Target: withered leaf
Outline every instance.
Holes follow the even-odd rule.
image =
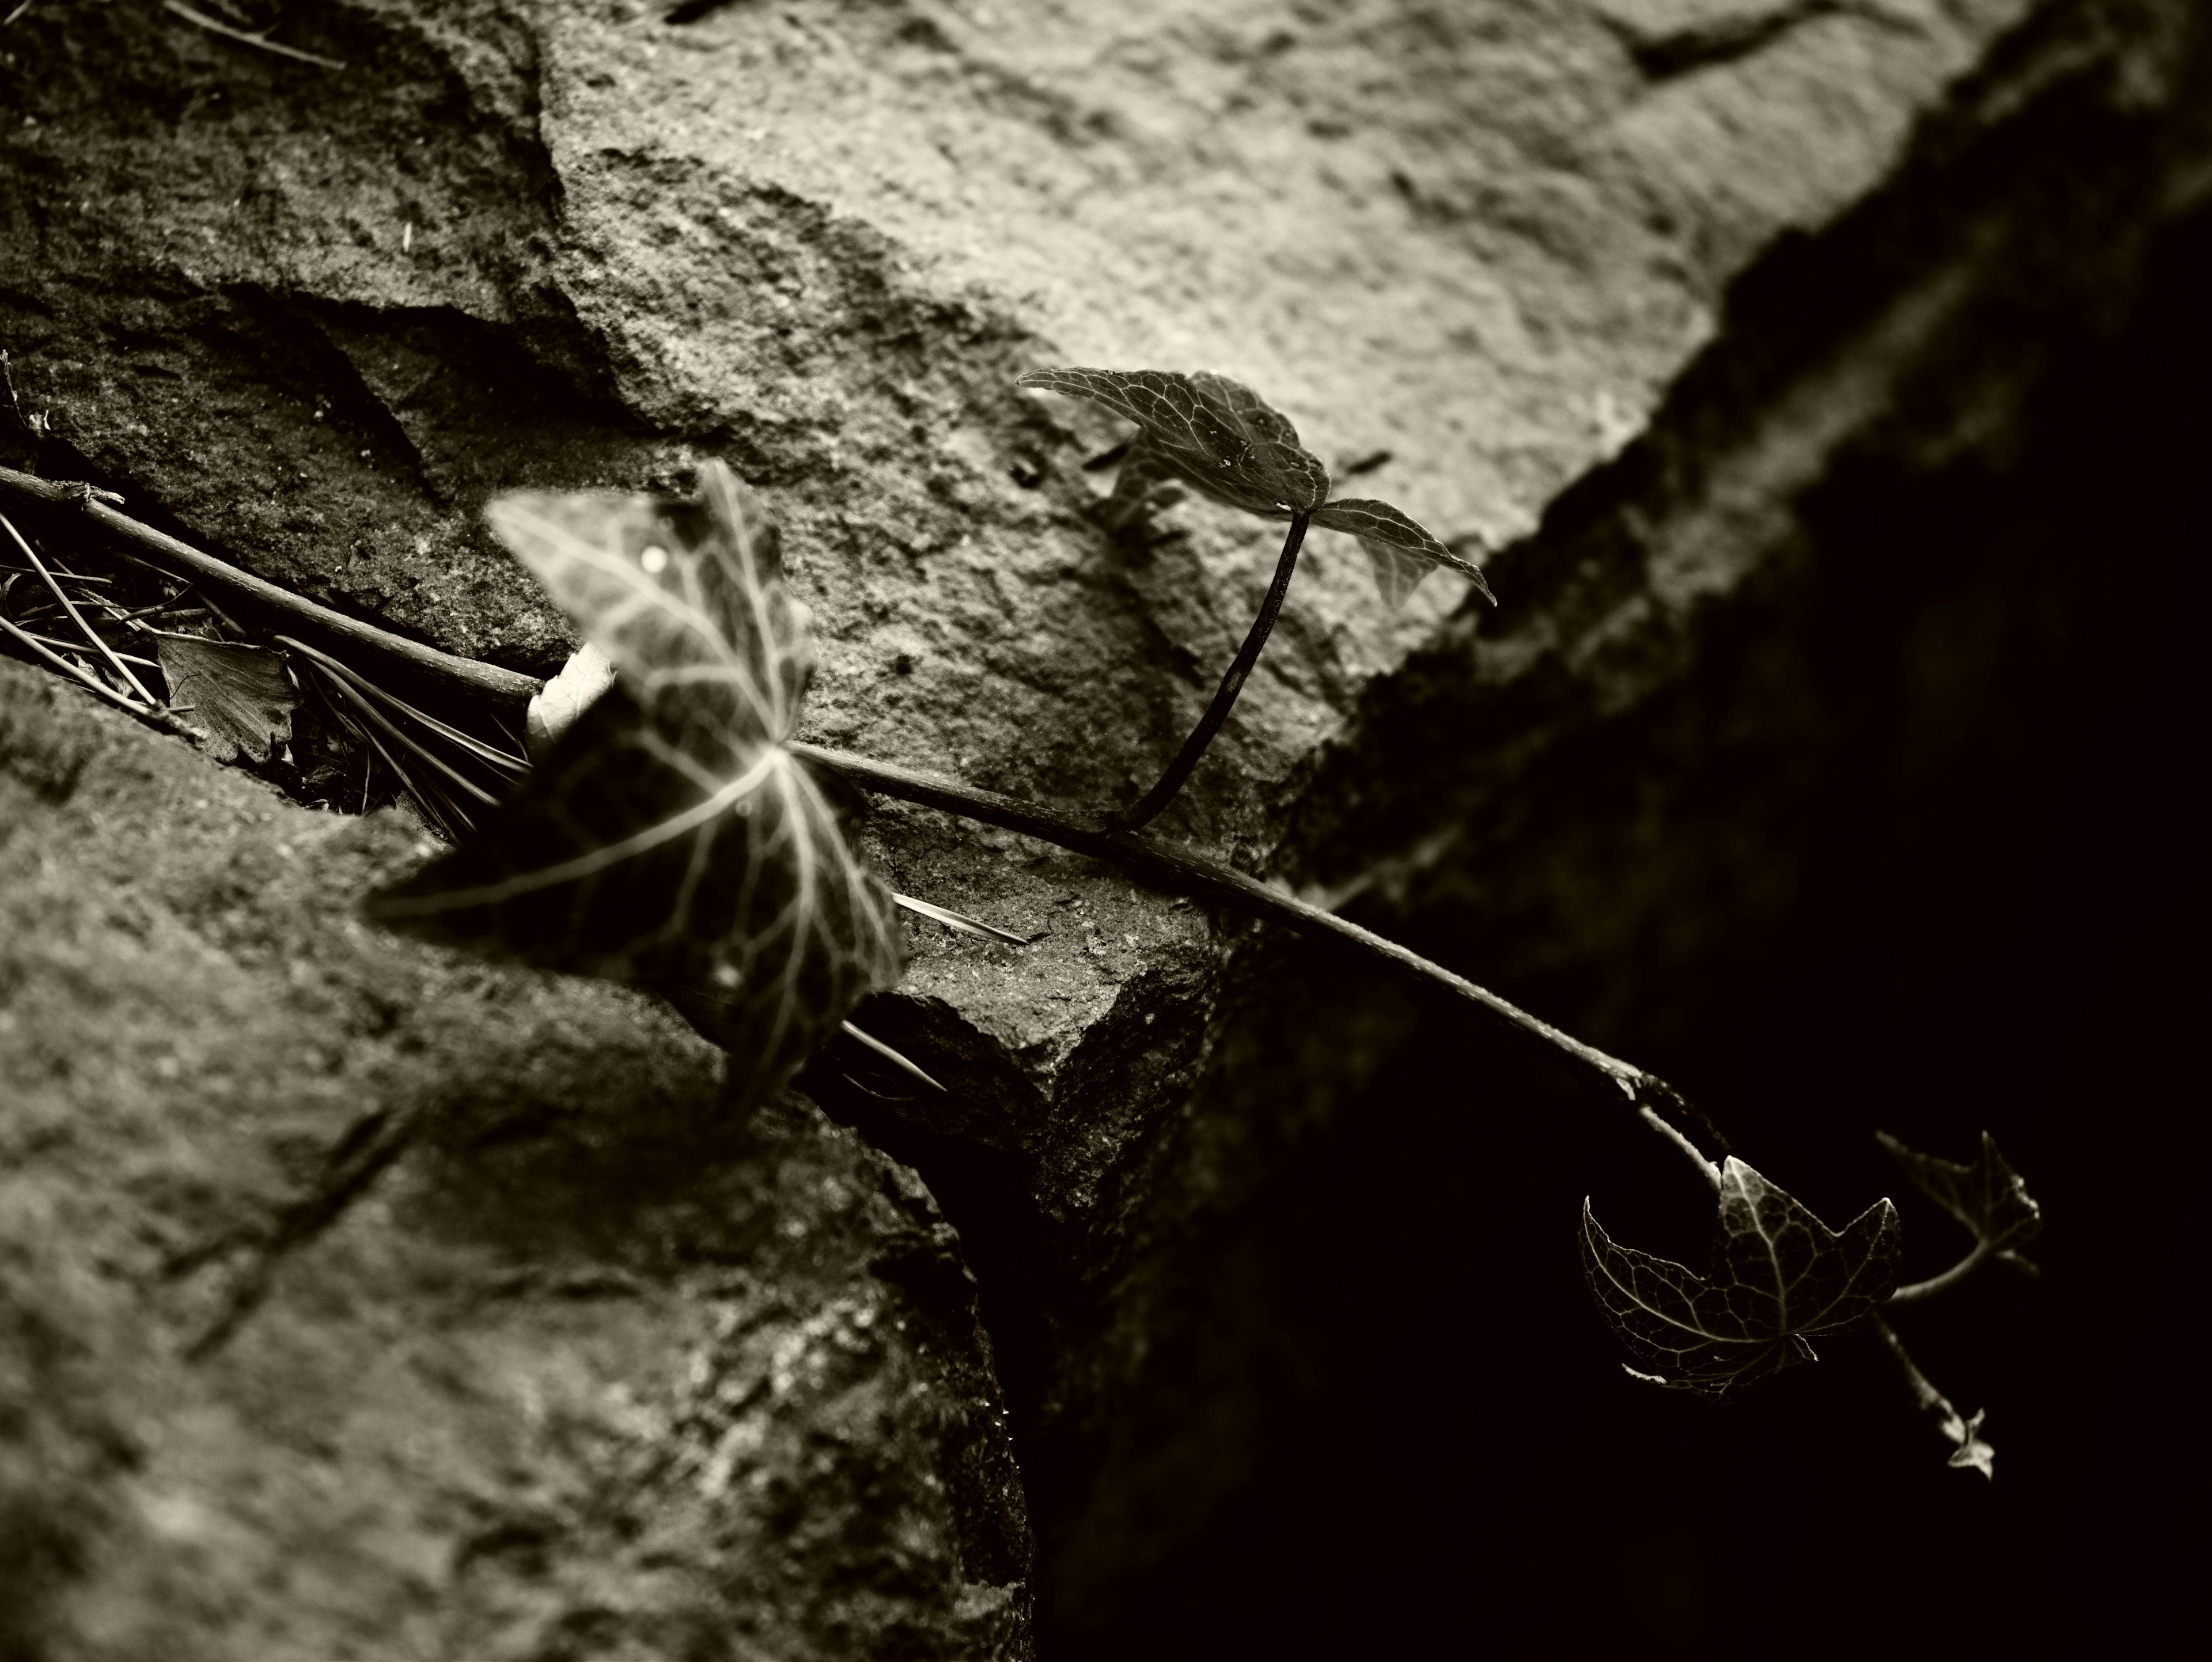
[[[251,646],[161,631],[148,631],[153,635],[172,709],[201,737],[210,754],[221,762],[232,762],[242,750],[257,763],[268,761],[272,746],[289,740],[291,715],[301,701],[280,654]]]
[[[1371,499],[1346,499],[1326,503],[1314,511],[1310,523],[1357,535],[1374,567],[1377,585],[1388,604],[1401,605],[1429,571],[1440,568],[1453,570],[1469,579],[1484,599],[1494,606],[1497,602],[1480,568],[1456,554],[1429,532],[1390,503]]]
[[[1983,1131],[1978,1159],[1963,1165],[1914,1151],[1887,1133],[1877,1131],[1877,1140],[1919,1187],[1994,1251],[2018,1247],[2035,1237],[2041,1227],[2040,1206],[2027,1194],[2023,1178],[2004,1160],[1989,1132]]]
[[[1035,371],[1020,377],[1017,385],[1087,399],[1139,424],[1147,447],[1147,465],[1157,472],[1171,472],[1204,495],[1244,510],[1277,519],[1315,508],[1327,497],[1330,480],[1325,466],[1302,446],[1293,424],[1242,384],[1210,372],[1122,371],[1073,367]]]
[[[1877,1202],[1840,1233],[1832,1231],[1802,1204],[1734,1156],[1722,1165],[1717,1232],[1710,1276],[1613,1242],[1596,1224],[1586,1198],[1579,1239],[1586,1278],[1611,1327],[1640,1361],[1661,1369],[1657,1382],[1713,1396],[1815,1356],[1804,1335],[1842,1327],[1866,1314],[1895,1289],[1899,1259],[1899,1222],[1888,1200]]]
[[[368,901],[369,916],[405,932],[556,969],[625,979],[661,990],[732,1056],[732,1089],[747,1105],[778,1087],[867,992],[893,984],[900,973],[900,934],[886,890],[865,867],[846,833],[858,800],[843,783],[787,750],[812,664],[805,610],[782,586],[776,529],[756,498],[719,462],[701,467],[697,503],[612,493],[507,495],[487,510],[494,529],[613,664],[617,683],[575,717],[504,806],[464,846]]]
[[[614,665],[597,645],[588,641],[571,655],[560,672],[530,700],[526,716],[526,744],[532,760],[543,760],[558,736],[615,682]]]

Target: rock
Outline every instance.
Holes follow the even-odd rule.
[[[1920,121],[1887,180],[1808,238],[1773,247],[1739,277],[1710,344],[1644,430],[1492,565],[1499,616],[1462,615],[1364,692],[1356,720],[1315,755],[1277,861],[1285,878],[1594,1042],[1662,1069],[1745,1148],[1769,1152],[1841,1217],[1897,1184],[1865,1152],[1876,1121],[1916,1114],[1965,1149],[1982,1123],[2041,1140],[2055,1176],[2096,1147],[2162,1144],[2196,1063],[2170,979],[2196,925],[2140,920],[2111,875],[2159,912],[2190,889],[2181,807],[2163,763],[2202,720],[2187,680],[2203,584],[2198,468],[2212,70],[2204,28],[2180,8],[2049,6]],[[1705,1215],[1681,1162],[1535,1057],[1438,1001],[1365,977],[1334,955],[1279,947],[1231,961],[1188,1107],[1146,1148],[1132,1205],[1091,1243],[1079,1318],[1061,1326],[1031,1454],[1054,1653],[1073,1657],[1419,1650],[1444,1622],[1509,1653],[1707,1645],[1745,1622],[1802,1621],[1878,1643],[1886,1617],[1814,1610],[1828,1588],[1910,1562],[1950,1562],[1979,1590],[1970,1609],[1913,1608],[1929,1636],[2094,1647],[2098,1611],[2165,1597],[2136,1565],[2164,1526],[2093,1453],[2130,1390],[2054,1335],[2109,1319],[2109,1300],[2154,1312],[2140,1206],[2087,1172],[2071,1192],[2082,1292],[1978,1288],[2008,1330],[1960,1310],[1932,1340],[2040,1452],[2036,1495],[1967,1546],[1881,1355],[1823,1345],[1821,1370],[1719,1423],[1628,1381],[1572,1282],[1570,1215],[1584,1193],[1638,1207],[1670,1256],[1698,1263]],[[2113,1013],[2148,1008],[2134,1107],[2089,1129],[2084,1103],[2110,1101]],[[1742,61],[1682,71],[1717,101],[1802,59],[1761,35]],[[1946,1223],[1906,1202],[1908,1249],[1942,1267]],[[1717,206],[1784,171],[1747,157]],[[2084,996],[2074,977],[2112,973],[2127,993]]]
[[[988,1342],[957,1238],[921,1180],[793,1097],[738,1125],[719,1111],[722,1060],[666,1011],[623,989],[484,965],[380,936],[352,916],[362,886],[419,858],[421,830],[390,812],[361,820],[306,811],[22,667],[0,667],[0,1422],[9,1428],[0,1477],[0,1626],[12,1653],[125,1656],[688,1654],[1030,1656],[1030,1530]]]
[[[1494,618],[1434,582],[1389,615],[1348,542],[1318,537],[1238,714],[1164,826],[1344,905],[1601,1040],[1656,1044],[1717,1024],[1699,972],[1788,907],[1810,815],[1788,764],[1826,730],[1791,632],[1853,552],[1806,526],[1869,454],[1906,469],[2002,466],[2054,330],[2122,313],[2153,229],[2200,200],[2202,43],[2184,0],[1994,0],[1834,7],[1698,0],[1048,15],[925,5],[539,9],[349,0],[278,31],[353,68],[316,71],[142,9],[34,9],[11,27],[4,206],[0,320],[26,408],[55,416],[42,472],[94,475],[262,573],[446,647],[544,673],[568,647],[566,630],[477,527],[483,496],[506,484],[679,486],[693,457],[721,454],[769,495],[823,640],[807,737],[1096,809],[1148,783],[1211,689],[1273,565],[1273,533],[1194,502],[1149,557],[1109,545],[1086,516],[1111,424],[1011,391],[1023,369],[1063,362],[1223,369],[1279,402],[1339,475],[1493,558]],[[863,1018],[953,1087],[949,1100],[877,1101],[830,1058],[809,1087],[884,1148],[918,1162],[960,1225],[1022,1441],[1061,1654],[1258,1647],[1256,1621],[1370,1649],[1474,1549],[1520,1549],[1478,1507],[1441,1522],[1419,1479],[1550,1502],[1469,1437],[1475,1364],[1441,1364],[1456,1396],[1421,1419],[1398,1387],[1451,1337],[1467,1257],[1538,1222],[1548,1195],[1493,1184],[1516,1160],[1634,1162],[1542,1065],[1359,968],[1225,926],[1041,847],[898,808],[872,834],[897,886],[1047,938],[1004,951],[919,926],[908,984]],[[633,1058],[671,1042],[645,1004],[541,983],[547,1013],[588,999],[591,1045]],[[1781,780],[1772,798],[1696,793],[1719,755]],[[535,1040],[514,1036],[449,1099],[460,1118]],[[833,1133],[806,1120],[777,1154],[805,1168]],[[1343,1588],[1328,1624],[1271,1589]],[[1633,1412],[1596,1396],[1559,1411],[1610,1424]],[[428,1154],[406,1159],[373,1192],[427,1180]],[[19,772],[59,780],[76,764],[38,752]],[[1569,1151],[1527,1124],[1594,1125]]]
[[[687,456],[710,447],[771,493],[826,640],[810,737],[1105,806],[1150,782],[1201,703],[1267,580],[1273,533],[1206,506],[1180,511],[1193,534],[1139,564],[1104,546],[1080,510],[1097,488],[1074,465],[1115,435],[1093,419],[1070,427],[1011,387],[1022,369],[1065,361],[1221,368],[1278,401],[1337,469],[1386,455],[1363,482],[1449,537],[1496,547],[1533,526],[1551,496],[1631,435],[1711,328],[1724,283],[1778,234],[1817,228],[1881,180],[1919,113],[2023,9],[2020,0],[1806,17],[1778,10],[1760,51],[1650,82],[1609,12],[1163,20],[1132,35],[1097,17],[1012,21],[905,6],[861,14],[717,7],[680,26],[630,6],[539,15],[492,0],[430,13],[388,0],[331,9],[313,47],[357,66],[325,72],[135,12],[21,19],[9,216],[40,231],[14,254],[5,314],[21,389],[73,449],[260,571],[459,651],[546,673],[561,659],[563,629],[476,522],[495,485],[677,481]],[[1352,543],[1316,541],[1275,645],[1180,824],[1267,848],[1286,784],[1377,673],[1427,636],[1454,601],[1441,579],[1405,618],[1386,612]],[[157,139],[135,117],[148,105],[178,112]]]

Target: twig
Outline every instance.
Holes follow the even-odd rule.
[[[507,705],[524,705],[543,685],[536,678],[446,654],[314,603],[132,519],[99,500],[86,485],[56,483],[10,469],[0,468],[0,489],[51,506],[78,508],[94,522],[128,547],[125,557],[173,576],[177,567],[302,620],[318,630],[399,659],[416,669],[467,687]]]
[[[1944,1272],[1925,1281],[1899,1288],[1887,1301],[1893,1305],[1917,1302],[1941,1293],[1966,1278],[1991,1255],[1990,1243],[1985,1239],[1978,1239],[1974,1247],[1966,1257]]]
[[[1198,764],[1231,712],[1271,632],[1286,594],[1308,524],[1307,514],[1293,514],[1269,589],[1238,653],[1223,677],[1209,706],[1165,772],[1137,803],[1108,818],[1107,824],[1113,830],[1133,831],[1146,825],[1169,805]]]
[[[0,524],[46,584],[70,618],[99,651],[107,658],[125,681],[148,705],[159,708],[163,701],[155,698],[100,636],[93,630],[26,539],[5,515],[0,514]]]
[[[294,59],[331,70],[342,70],[348,67],[347,63],[269,40],[265,34],[249,32],[208,17],[183,3],[181,0],[164,0],[167,10],[210,32]]]

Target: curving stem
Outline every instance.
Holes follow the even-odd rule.
[[[1293,514],[1270,588],[1238,654],[1224,674],[1206,711],[1186,740],[1176,758],[1152,788],[1135,804],[1106,818],[1109,831],[1135,831],[1150,822],[1174,799],[1227,718],[1275,623],[1292,575],[1310,516],[1305,511]]]
[[[1979,1239],[1968,1254],[1948,1269],[1928,1280],[1898,1288],[1887,1301],[1894,1305],[1917,1302],[1945,1291],[1966,1277],[1992,1252],[1987,1239]]]

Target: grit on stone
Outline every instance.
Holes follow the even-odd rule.
[[[697,460],[726,460],[771,505],[821,648],[803,738],[1097,813],[1148,785],[1205,703],[1273,569],[1277,531],[1202,501],[1172,508],[1139,547],[1093,521],[1116,423],[1012,384],[1050,364],[1217,369],[1254,386],[1352,490],[1393,500],[1491,571],[1495,613],[1442,575],[1389,612],[1350,539],[1317,533],[1238,711],[1161,828],[1345,910],[1601,1043],[1672,1042],[1759,977],[1762,934],[1796,903],[1866,707],[1890,698],[1912,736],[1849,777],[1874,793],[1947,755],[1979,652],[2057,603],[2016,572],[1953,580],[1921,542],[1863,535],[1820,492],[1846,477],[1893,506],[1932,480],[2015,479],[2052,367],[2125,317],[2159,240],[2203,209],[2212,170],[2204,19],[2190,0],[1242,0],[1216,6],[472,0],[217,3],[341,70],[264,51],[146,0],[11,9],[0,44],[0,332],[13,393],[0,460],[117,489],[137,511],[276,583],[442,649],[547,675],[574,636],[481,521],[499,489],[685,489]],[[1036,937],[1012,948],[914,924],[907,982],[862,1014],[950,1090],[887,1102],[826,1066],[744,1126],[718,1113],[720,1060],[651,998],[483,965],[368,930],[357,898],[431,849],[413,819],[315,813],[10,661],[0,676],[0,1649],[31,1656],[847,1657],[1231,1653],[1186,1607],[1306,1618],[1274,1578],[1321,1590],[1310,1631],[1383,1644],[1393,1611],[1452,1602],[1476,1549],[1510,1635],[1523,1517],[1496,1451],[1454,1442],[1457,1397],[1498,1371],[1458,1355],[1465,1261],[1557,1197],[1487,1180],[1520,1127],[1588,1111],[1534,1063],[1373,972],[1160,895],[1045,844],[887,804],[866,838],[893,886]],[[1440,1529],[1412,1495],[1431,1467],[1480,1496]],[[1401,1351],[1420,1389],[1376,1405]],[[1562,1415],[1632,1415],[1593,1386]]]

